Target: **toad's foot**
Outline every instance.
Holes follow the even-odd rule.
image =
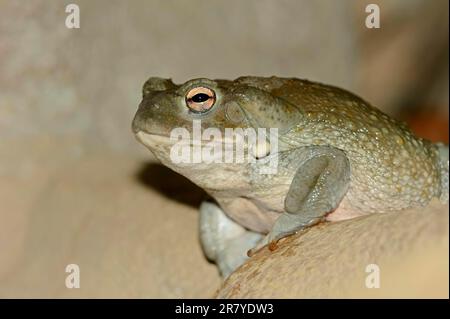
[[[262,239],[263,235],[247,230],[229,218],[218,205],[212,202],[207,201],[202,203],[200,210],[200,236],[204,252],[206,256],[217,264],[223,277],[226,278],[236,269],[248,259],[246,252],[257,244]]]

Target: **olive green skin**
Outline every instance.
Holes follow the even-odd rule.
[[[261,77],[241,77],[233,81],[223,80],[195,79],[178,86],[170,80],[151,77],[143,87],[143,100],[133,121],[134,133],[145,132],[153,136],[167,137],[174,127],[184,127],[191,131],[193,118],[202,119],[202,129],[210,127],[221,128],[249,127],[258,128],[279,128],[279,154],[287,154],[291,151],[313,146],[329,146],[344,151],[350,163],[351,179],[348,191],[337,209],[327,216],[328,220],[339,220],[370,213],[390,211],[425,205],[434,197],[447,197],[442,193],[449,191],[442,188],[443,174],[448,174],[448,165],[442,164],[438,146],[414,135],[405,125],[391,118],[352,93],[338,88],[295,78]],[[280,174],[272,176],[256,176],[253,164],[244,164],[228,166],[196,164],[180,166],[171,163],[167,155],[171,144],[160,141],[156,142],[145,142],[146,146],[166,165],[190,179],[210,193],[227,213],[247,228],[267,233],[279,213],[283,213],[283,201],[296,168],[292,157],[280,156]],[[186,106],[185,96],[189,89],[202,84],[214,90],[217,99],[213,107],[204,114],[192,114]]]
[[[272,94],[284,92],[282,96],[288,98],[290,102],[301,107],[305,116],[295,128],[284,136],[293,146],[314,145],[328,145],[343,150],[351,163],[351,183],[346,198],[352,208],[365,212],[381,212],[402,209],[413,206],[427,204],[432,198],[440,196],[440,177],[439,154],[437,146],[430,142],[415,136],[406,125],[389,117],[360,98],[344,90],[307,81],[289,80]],[[296,92],[296,94],[290,94],[285,92]]]

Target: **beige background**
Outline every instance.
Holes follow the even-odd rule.
[[[151,163],[151,156],[132,138],[130,123],[139,102],[141,86],[148,76],[170,77],[179,83],[194,77],[233,78],[243,75],[273,75],[306,78],[340,86],[354,91],[390,114],[405,118],[416,113],[437,114],[438,118],[448,118],[448,2],[417,0],[376,1],[381,5],[382,27],[379,31],[365,29],[365,1],[302,0],[194,1],[105,1],[14,1],[0,0],[0,297],[56,297],[60,296],[117,297],[209,297],[219,286],[220,281],[215,267],[204,260],[197,239],[197,207],[204,194],[180,177]],[[65,267],[69,263],[79,263],[82,273],[82,289],[69,291],[64,287]],[[79,4],[81,12],[81,29],[65,28],[65,5],[71,2]]]

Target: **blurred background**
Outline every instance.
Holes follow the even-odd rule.
[[[204,259],[197,238],[197,207],[204,193],[188,182],[154,163],[151,154],[135,141],[130,129],[131,121],[140,101],[142,84],[150,76],[168,77],[179,83],[195,77],[226,78],[231,79],[244,75],[299,77],[343,87],[357,94],[390,115],[408,122],[418,135],[436,141],[448,142],[448,4],[448,0],[386,0],[380,1],[348,0],[247,0],[113,1],[109,0],[73,1],[40,0],[26,1],[0,0],[0,297],[210,297],[221,283],[217,270]],[[81,270],[81,289],[65,289],[66,264],[77,263]],[[369,29],[365,27],[366,7],[370,3],[378,4],[381,11],[381,29]],[[80,6],[81,28],[67,29],[65,8],[71,2]]]

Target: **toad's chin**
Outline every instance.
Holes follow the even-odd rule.
[[[135,135],[137,140],[146,146],[150,148],[160,145],[172,144],[175,142],[171,140],[169,136],[154,134],[147,133],[143,131],[138,131]]]

